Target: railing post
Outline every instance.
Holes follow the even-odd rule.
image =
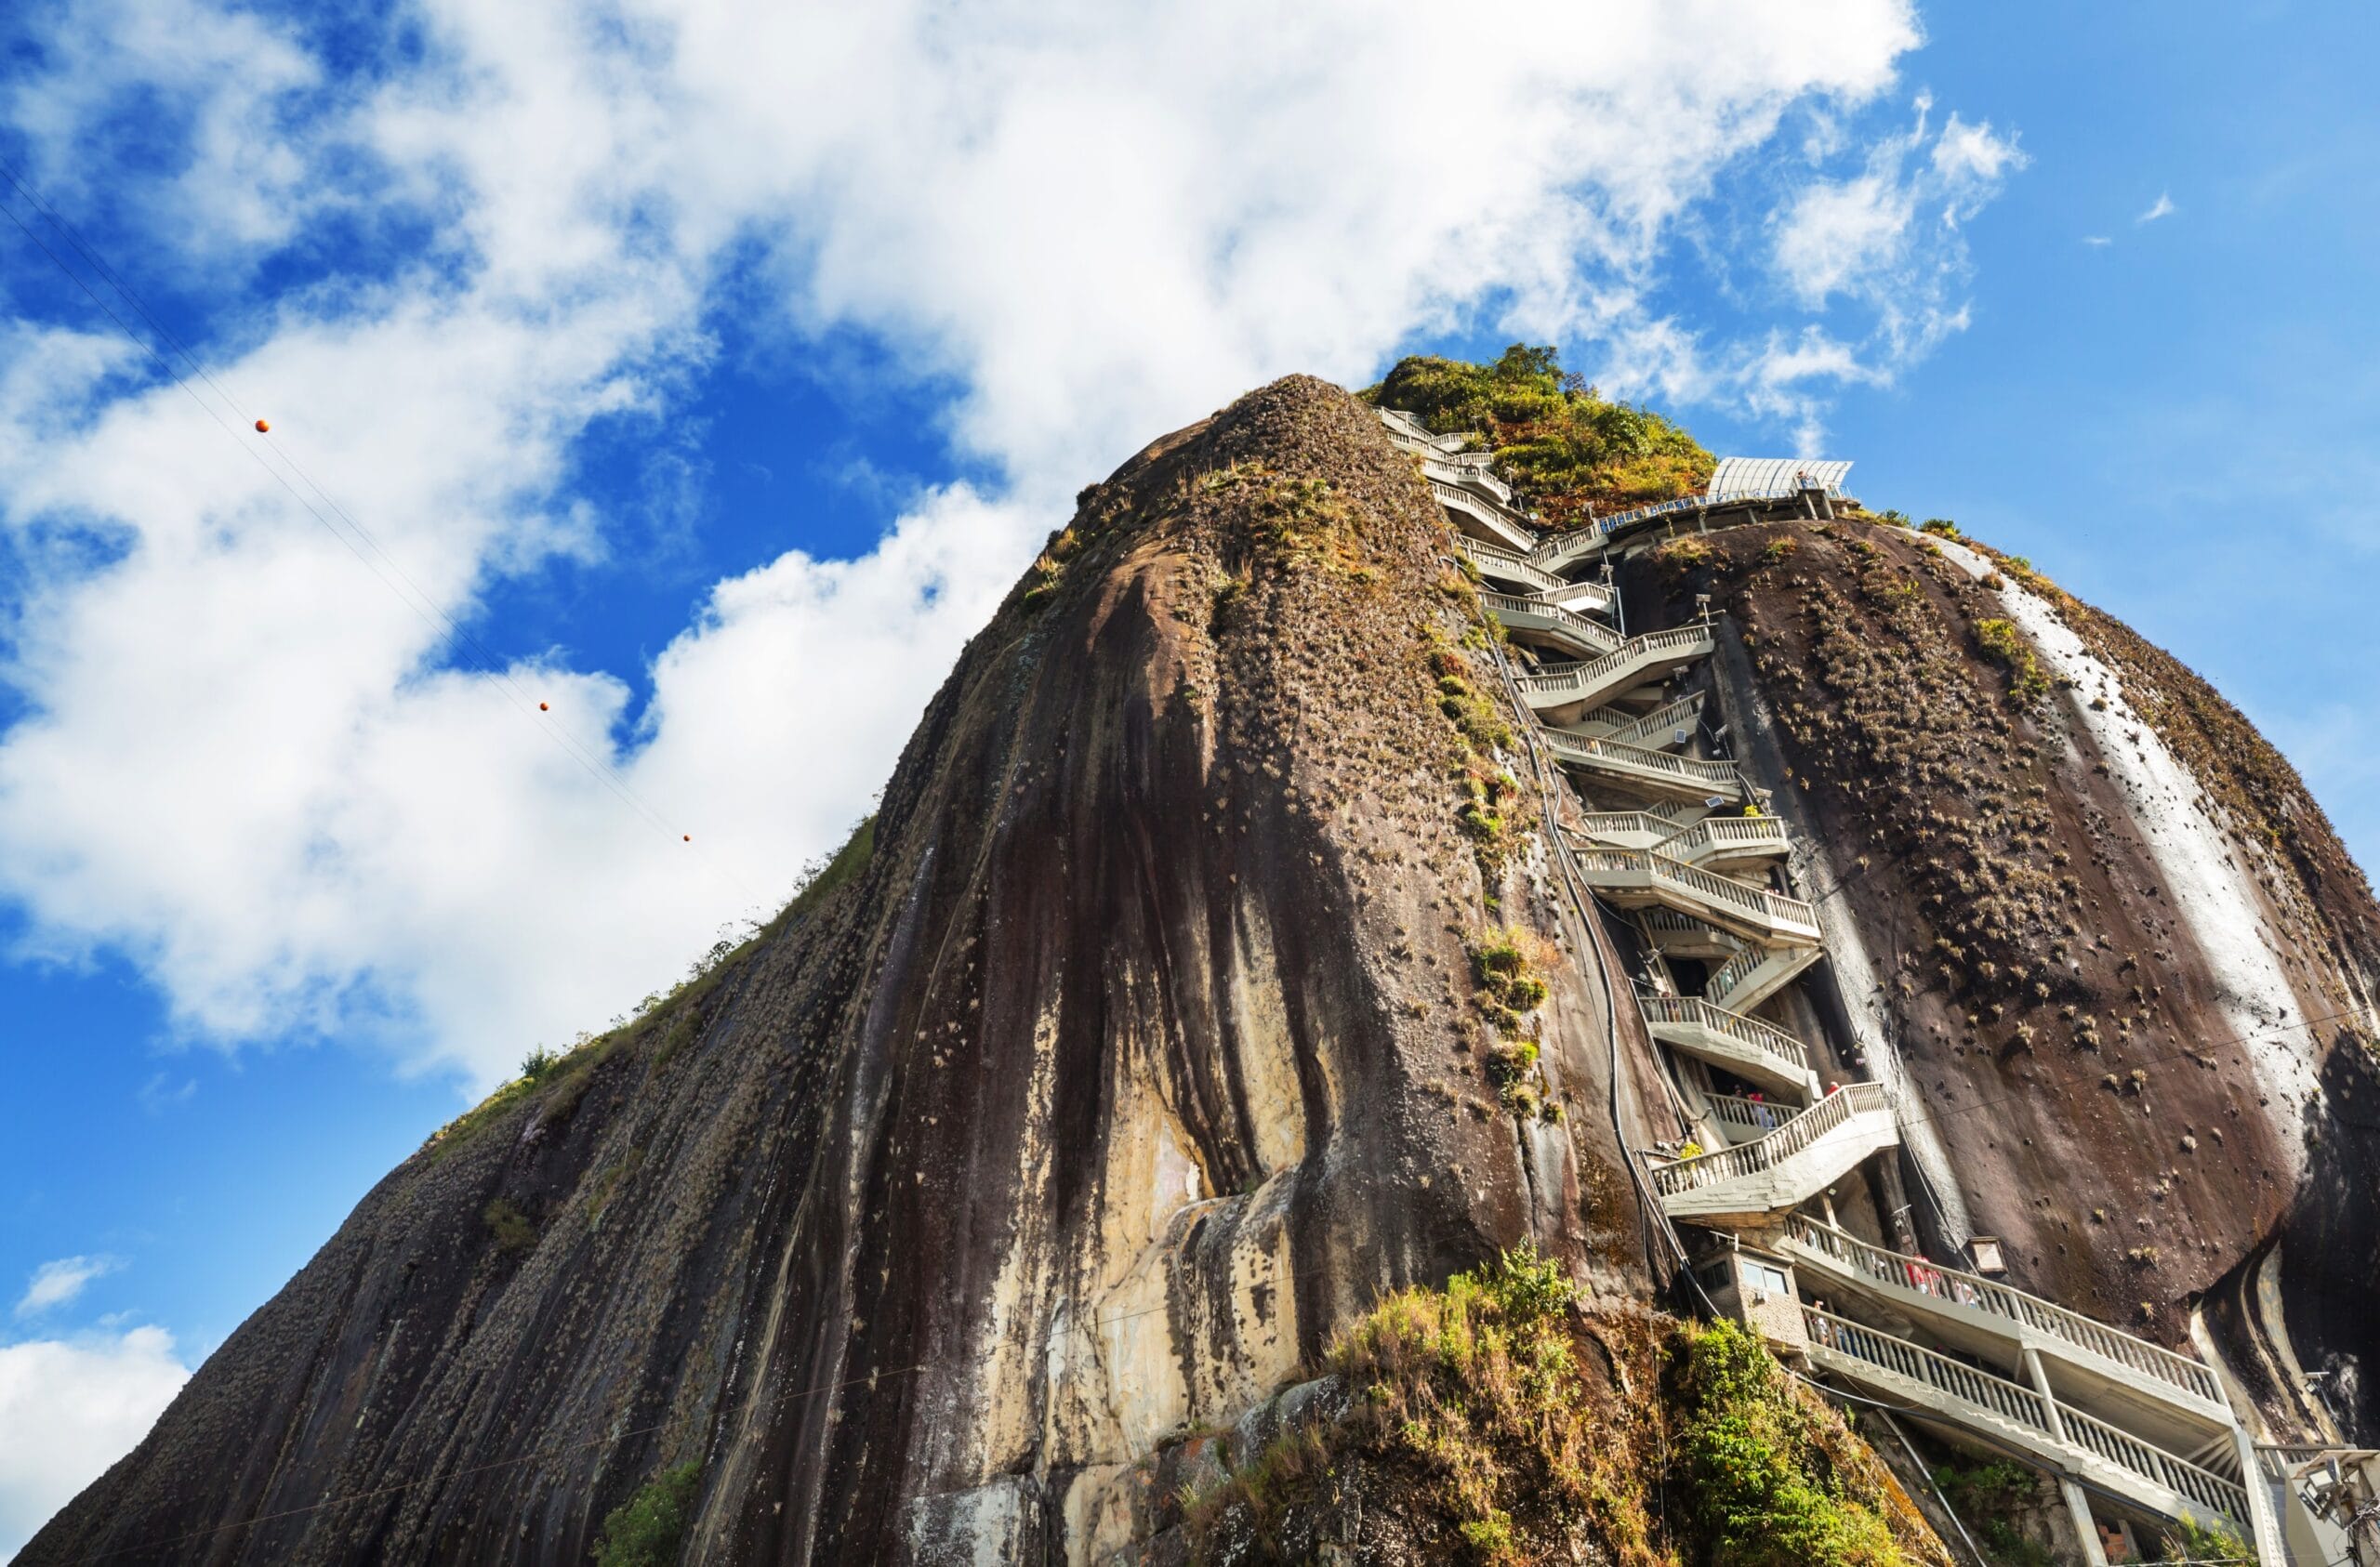
[[[2061,1469],[2057,1477],[2061,1493],[2076,1531],[2078,1547],[2088,1567],[2109,1567],[2087,1497],[2074,1478]],[[2025,1345],[2020,1353],[2027,1373],[2043,1404],[2052,1436],[2069,1445],[2079,1445],[2069,1433],[2041,1357],[2033,1348]]]

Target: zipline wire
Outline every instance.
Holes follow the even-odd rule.
[[[12,208],[0,204],[21,232],[106,315],[128,342],[150,358],[227,436],[262,467],[328,533],[435,632],[492,679],[523,717],[533,717],[530,701],[496,652],[417,584],[388,550],[279,441],[264,442],[347,527],[345,533],[225,418],[152,344],[142,337],[103,296]],[[242,400],[222,385],[57,210],[11,165],[0,158],[0,173],[238,417],[244,415]],[[646,823],[667,836],[675,831],[634,789],[610,761],[588,749],[561,723],[536,725]],[[757,906],[766,902],[727,867],[717,863],[704,848],[703,863]]]

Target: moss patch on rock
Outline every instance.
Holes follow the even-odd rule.
[[[1373,402],[1409,413],[1435,432],[1475,434],[1479,445],[1496,453],[1495,467],[1550,524],[1559,529],[1584,521],[1599,504],[1605,510],[1671,498],[1702,489],[1715,468],[1715,459],[1679,425],[1642,406],[1606,399],[1580,377],[1563,371],[1554,347],[1514,344],[1493,362],[1482,364],[1431,356],[1410,356],[1399,362],[1381,383],[1360,394]]]

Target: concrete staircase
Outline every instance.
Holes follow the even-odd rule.
[[[1715,964],[1700,996],[1650,995],[1639,1002],[1648,1034],[1660,1048],[1753,1085],[1775,1099],[1712,1094],[1699,1077],[1674,1076],[1673,1086],[1702,1139],[1727,1144],[1688,1158],[1646,1153],[1648,1183],[1670,1219],[1768,1236],[1803,1298],[1822,1293],[1849,1314],[1799,1306],[1807,1369],[2056,1477],[2086,1561],[2101,1561],[2093,1514],[2188,1520],[2254,1541],[2268,1567],[2280,1567],[2267,1475],[2212,1370],[2197,1361],[1987,1277],[1882,1247],[1796,1210],[1900,1139],[1882,1086],[1860,1082],[1822,1093],[1808,1046],[1752,1013],[1825,955],[1812,906],[1759,884],[1792,856],[1782,822],[1727,810],[1752,797],[1734,763],[1684,754],[1701,730],[1702,695],[1667,698],[1659,682],[1714,650],[1713,626],[1702,623],[1624,639],[1598,618],[1614,611],[1607,589],[1567,578],[1628,532],[1728,507],[1818,515],[1827,484],[1791,462],[1743,465],[1743,488],[1634,508],[1539,541],[1478,454],[1387,413],[1393,439],[1416,454],[1469,559],[1490,585],[1481,601],[1514,639],[1578,660],[1515,677],[1551,755],[1595,800],[1646,803],[1587,812],[1562,839],[1570,863],[1601,901],[1633,911],[1659,976],[1673,958]]]
[[[1653,996],[1641,998],[1639,1007],[1654,1040],[1773,1091],[1814,1101],[1818,1096],[1818,1083],[1805,1045],[1782,1030],[1759,1020],[1716,1007],[1699,997]]]
[[[1704,998],[1713,1004],[1740,1013],[1752,1010],[1795,979],[1825,955],[1821,944],[1746,947],[1712,975],[1705,987]]]
[[[1763,945],[1816,945],[1821,941],[1815,912],[1807,902],[1741,883],[1652,849],[1587,848],[1575,851],[1573,861],[1587,883],[1620,907],[1662,906]]]
[[[1606,712],[1588,718],[1569,731],[1585,738],[1596,738],[1653,749],[1669,749],[1685,745],[1699,728],[1704,698],[1701,692],[1696,691],[1639,716]]]
[[[1549,730],[1540,732],[1555,760],[1566,767],[1596,775],[1608,782],[1623,784],[1635,792],[1669,796],[1686,802],[1741,801],[1746,791],[1734,764],[1677,757],[1664,752]]]
[[[1542,718],[1577,719],[1603,705],[1628,690],[1671,673],[1709,654],[1716,645],[1711,626],[1698,624],[1633,637],[1605,656],[1558,670],[1544,671],[1517,678],[1524,699]]]
[[[2253,1537],[2249,1495],[2241,1484],[2029,1387],[1846,1318],[1805,1306],[1803,1312],[1810,1365],[1904,1408],[1911,1414],[1983,1439],[2155,1516],[2189,1521],[2244,1539]]]
[[[1488,495],[1467,485],[1448,483],[1435,478],[1427,481],[1434,496],[1453,518],[1461,531],[1511,549],[1527,550],[1534,539],[1524,519]]]
[[[1899,1144],[1896,1118],[1880,1085],[1860,1082],[1831,1092],[1753,1140],[1688,1158],[1651,1164],[1649,1178],[1669,1217],[1706,1223],[1751,1223],[1814,1198],[1871,1156]]]
[[[2202,1462],[2219,1471],[2239,1462],[2228,1450],[2235,1419],[2212,1369],[2191,1358],[1990,1278],[1880,1247],[1809,1216],[1791,1216],[1780,1247],[1794,1261],[1805,1293],[1858,1299],[1937,1343],[1970,1356],[2017,1366],[2027,1348],[2039,1354],[2056,1396],[2188,1452],[2216,1447],[2227,1451]]]
[[[1554,648],[1581,660],[1598,659],[1619,649],[1625,641],[1616,630],[1546,598],[1483,591],[1480,596],[1484,606],[1496,616],[1511,636]]]

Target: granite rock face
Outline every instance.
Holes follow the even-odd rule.
[[[1612,1302],[1641,1296],[1636,1212],[1605,1106],[1616,1023],[1592,953],[1551,974],[1541,1068],[1567,1117],[1508,1113],[1474,1053],[1466,940],[1489,921],[1560,932],[1527,848],[1491,863],[1454,823],[1466,744],[1445,713],[1430,658],[1474,625],[1436,507],[1367,409],[1324,383],[1292,377],[1147,449],[1082,504],[933,699],[886,791],[865,864],[673,1002],[392,1171],[303,1271],[213,1355],[146,1441],[36,1537],[28,1563],[120,1550],[155,1561],[586,1560],[603,1515],[664,1467],[703,1461],[687,1560],[774,1562],[1057,1559],[1095,1540],[1110,1487],[1170,1432],[1228,1423],[1268,1398],[1387,1288],[1437,1279],[1527,1235]]]
[[[1292,376],[1157,442],[1093,487],[931,702],[867,834],[760,937],[641,1020],[470,1115],[387,1177],[305,1270],[212,1356],[147,1439],[34,1538],[23,1562],[587,1561],[604,1515],[665,1469],[701,1465],[683,1560],[763,1563],[1174,1560],[1189,1549],[1163,1502],[1215,1463],[1216,1440],[1345,1402],[1324,1351],[1388,1290],[1435,1283],[1525,1238],[1565,1265],[1592,1311],[1640,1312],[1653,1297],[1648,1221],[1621,1148],[1676,1132],[1628,986],[1626,938],[1557,902],[1542,821],[1561,795],[1497,734],[1519,727],[1442,514],[1371,411],[1331,386]],[[2222,1356],[2280,1433],[2320,1429],[2302,1373],[2332,1370],[2335,1416],[2366,1430],[2375,1261],[2373,1002],[2380,984],[2380,910],[2295,776],[2212,691],[2121,626],[1988,553],[1850,520],[1743,528],[1639,549],[1620,571],[1631,631],[1724,610],[1711,711],[1804,845],[1796,877],[1824,913],[1830,958],[1790,1021],[1836,1074],[1887,1082],[1906,1143],[1837,1194],[1846,1222],[1881,1234],[1899,1209],[1937,1249],[2000,1235],[2016,1283],[2111,1321]],[[1500,1091],[1474,955],[1494,941],[1526,947],[1546,984],[1526,1092]],[[1370,1560],[1423,1560],[1392,1487],[1350,1471]]]

